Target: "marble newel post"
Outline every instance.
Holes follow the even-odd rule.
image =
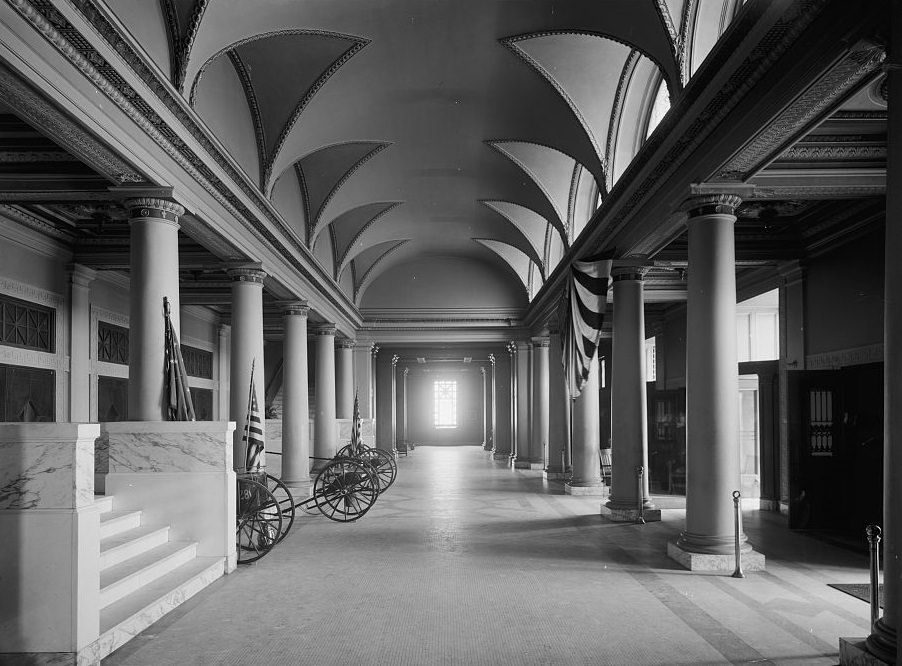
[[[336,329],[334,324],[322,324],[313,331],[316,338],[315,395],[316,411],[314,427],[314,458],[331,459],[337,451],[336,395],[335,356],[334,338]],[[313,467],[317,468],[325,464],[325,460],[313,460]]]
[[[599,364],[597,355],[591,359],[589,376],[579,396],[572,401],[572,473],[570,481],[565,485],[565,494],[599,496],[603,495],[605,488],[602,482],[599,455],[600,425],[599,392]]]
[[[549,417],[548,456],[545,475],[546,479],[565,479],[569,462],[568,457],[570,442],[570,408],[562,361],[562,350],[560,334],[556,328],[550,331],[549,344]]]
[[[840,639],[841,664],[902,663],[902,643],[898,640],[902,632],[902,488],[898,476],[902,463],[902,263],[898,260],[902,245],[902,2],[895,0],[890,3],[890,33],[885,93],[888,109],[888,138],[886,195],[884,337],[884,439],[883,516],[883,615],[876,622],[864,645],[857,639]]]
[[[356,344],[354,340],[343,339],[336,341],[335,351],[336,385],[336,419],[353,419],[353,402],[355,392],[353,358],[353,351]]]
[[[545,337],[536,337],[532,339],[533,349],[532,400],[532,426],[530,436],[530,447],[529,460],[531,469],[545,469],[545,450],[547,446],[549,430],[549,370],[548,366],[549,352],[549,339]]]
[[[309,309],[305,300],[284,303],[284,353],[282,439],[282,466],[281,479],[287,486],[301,490],[308,489],[310,480],[309,410],[308,360],[307,353],[307,318]]]
[[[164,363],[165,337],[163,298],[168,298],[172,323],[177,335],[180,331],[178,219],[184,211],[183,207],[171,201],[149,197],[126,199],[125,204],[129,211],[130,238],[129,363],[128,418],[133,421],[165,421],[166,417],[163,397],[165,381]]]
[[[617,268],[612,272],[614,312],[613,321],[612,373],[613,383],[611,394],[612,484],[609,500],[602,508],[602,513],[614,521],[636,521],[640,516],[639,503],[641,498],[642,506],[641,516],[646,522],[661,520],[661,514],[651,501],[649,494],[648,464],[646,374],[644,341],[645,335],[643,285],[643,271],[636,267]],[[640,487],[639,467],[642,471],[640,499]]]
[[[230,372],[230,417],[236,426],[233,435],[233,462],[236,470],[245,470],[246,464],[243,437],[249,409],[252,382],[255,391],[260,420],[259,428],[265,429],[264,406],[264,354],[262,293],[265,274],[259,263],[232,267],[227,270],[232,280],[231,361]]]
[[[69,422],[77,423],[91,421],[89,400],[91,383],[90,368],[90,284],[96,276],[96,271],[79,264],[71,264],[69,268],[71,297],[70,316],[70,345],[69,392]]]
[[[687,568],[694,570],[732,570],[735,566],[734,505],[732,495],[740,486],[738,395],[738,366],[736,340],[736,287],[734,237],[735,209],[742,200],[734,194],[711,193],[693,197],[687,202],[689,247],[687,317],[687,409],[686,413],[687,455],[686,524],[678,542],[668,544],[668,555]],[[740,537],[744,571],[763,569],[764,557],[751,549],[743,533]],[[618,455],[615,442],[614,459]]]

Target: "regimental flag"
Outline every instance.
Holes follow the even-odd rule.
[[[582,260],[575,260],[570,267],[565,296],[562,300],[559,316],[564,371],[570,398],[576,398],[582,390],[589,376],[590,364],[596,353],[604,319],[612,260],[607,256],[598,255]]]
[[[351,436],[351,448],[354,453],[358,453],[363,445],[360,412],[357,392],[355,390],[355,395],[353,409],[353,416]]]
[[[179,343],[170,316],[170,306],[168,298],[164,297],[165,341],[165,362],[167,415],[169,421],[194,421],[196,417],[188,385],[188,380],[184,362]]]
[[[248,407],[243,436],[243,441],[245,445],[245,471],[250,472],[265,472],[265,447],[262,417],[259,410],[254,379],[254,362],[252,364],[248,403]]]

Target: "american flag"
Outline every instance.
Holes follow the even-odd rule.
[[[264,436],[261,415],[259,410],[254,379],[253,364],[252,365],[247,416],[244,429],[243,440],[245,444],[246,458],[245,468],[247,472],[260,472],[265,470],[265,453]]]
[[[355,394],[353,409],[353,417],[351,437],[351,450],[358,453],[363,444],[362,439],[361,422],[358,398],[356,391]]]
[[[602,328],[606,306],[608,285],[612,264],[611,257],[594,256],[583,260],[576,260],[572,263],[565,296],[560,313],[560,325],[564,371],[570,397],[574,399],[580,394],[589,376],[591,362],[595,355]]]
[[[188,384],[188,380],[184,362],[179,343],[170,316],[170,306],[168,298],[164,297],[165,343],[166,397],[167,416],[170,421],[194,421],[196,416]]]

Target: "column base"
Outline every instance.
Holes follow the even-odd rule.
[[[312,479],[303,480],[289,481],[283,480],[284,485],[288,488],[294,500],[297,501],[302,500],[312,495],[313,484]]]
[[[516,459],[514,462],[514,469],[544,470],[544,463],[540,462],[535,462],[525,459]]]
[[[567,480],[571,477],[569,473],[558,470],[550,470],[546,469],[544,473],[544,478],[547,480]]]
[[[565,494],[580,496],[596,496],[603,497],[606,493],[606,489],[604,485],[574,486],[567,482],[564,486],[564,490]]]
[[[726,554],[700,553],[685,550],[673,542],[667,544],[667,555],[682,566],[691,571],[734,571],[736,562],[734,553]],[[758,571],[765,571],[765,555],[752,549],[742,550],[741,557],[741,565],[743,572]]]
[[[630,509],[623,508],[611,507],[606,504],[602,504],[600,508],[601,515],[614,522],[638,522],[640,515],[638,507]],[[644,508],[641,515],[645,522],[657,522],[661,520],[661,510],[656,508]]]
[[[510,454],[506,453],[500,453],[496,451],[493,454],[493,460],[499,461],[503,461],[508,462],[510,459]]]
[[[881,659],[866,650],[866,638],[839,638],[839,644],[840,662],[841,666],[888,666],[894,662],[888,662]]]

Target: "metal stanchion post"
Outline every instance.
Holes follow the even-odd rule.
[[[872,633],[879,618],[879,553],[878,546],[881,539],[881,528],[876,525],[869,525],[866,529],[870,552],[870,592],[869,596],[870,606],[870,629]]]
[[[645,524],[646,522],[644,518],[644,487],[643,480],[644,468],[640,466],[636,468],[638,484],[638,524]]]
[[[741,495],[739,491],[734,491],[732,495],[734,503],[734,509],[735,519],[734,523],[735,535],[735,569],[732,575],[735,578],[744,578],[745,576],[742,570],[741,563],[741,558],[740,541],[742,530]]]

